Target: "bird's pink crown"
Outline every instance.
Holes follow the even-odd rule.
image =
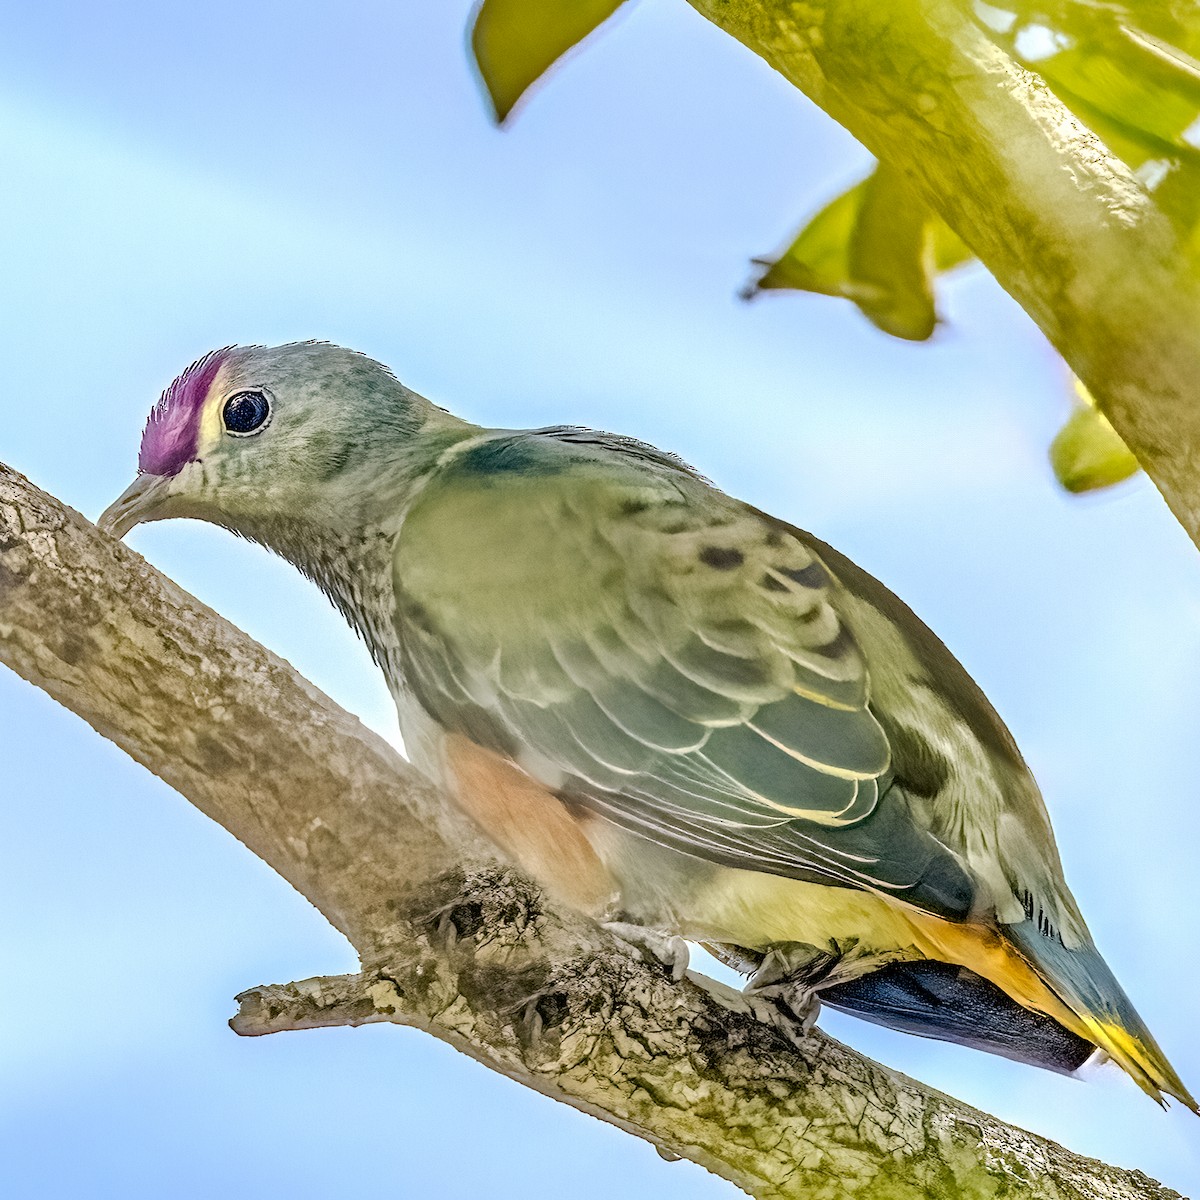
[[[204,403],[219,371],[234,347],[227,347],[210,352],[194,363],[171,383],[152,410],[145,427],[140,447],[138,465],[139,472],[163,476],[175,475],[185,464],[197,458],[200,420]]]

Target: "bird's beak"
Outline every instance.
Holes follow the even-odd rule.
[[[133,528],[140,523],[157,519],[159,514],[157,510],[166,499],[171,477],[140,473],[133,482],[101,515],[96,522],[98,527],[113,536],[121,539]]]

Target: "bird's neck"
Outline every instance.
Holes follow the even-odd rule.
[[[437,466],[442,455],[458,441],[479,432],[477,428],[457,421],[406,458],[397,457],[380,470],[355,472],[319,509],[302,502],[275,508],[275,516],[259,524],[242,523],[239,531],[285,558],[316,583],[365,642],[373,658],[392,682],[399,678],[397,637],[394,625],[395,597],[391,571],[394,546],[408,506]]]
[[[331,528],[327,525],[305,526],[304,521],[286,522],[272,528],[261,540],[294,565],[323,591],[367,645],[373,659],[391,680],[397,670],[398,646],[394,625],[395,602],[391,566],[397,527],[388,522],[370,521],[353,528]]]

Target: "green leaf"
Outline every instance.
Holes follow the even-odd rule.
[[[499,121],[503,122],[521,97],[561,56],[574,47],[614,13],[624,0],[483,0],[476,12],[471,34],[471,43],[476,62]]]
[[[932,248],[933,265],[936,273],[944,273],[969,262],[974,258],[974,254],[962,239],[942,220],[933,214],[927,228]]]
[[[845,296],[849,280],[849,247],[866,184],[864,180],[834,200],[812,218],[782,255],[774,261],[759,258],[756,263],[767,268],[747,290],[747,296],[759,290],[794,289],[835,296]]]
[[[1056,476],[1066,490],[1078,493],[1109,487],[1130,477],[1138,471],[1140,464],[1081,384],[1077,382],[1076,389],[1079,399],[1070,417],[1054,439],[1050,448],[1050,460]]]
[[[772,289],[797,289],[849,299],[881,330],[906,340],[926,340],[938,323],[933,296],[933,276],[968,261],[973,256],[963,242],[914,195],[899,173],[881,162],[870,176],[826,206],[804,227],[783,255],[772,263],[759,262],[767,268],[745,294]]]
[[[930,214],[897,172],[881,162],[866,182],[848,251],[852,297],[867,317],[881,330],[906,340],[925,340],[933,334],[937,321],[932,288],[931,256],[927,252],[926,228]]]

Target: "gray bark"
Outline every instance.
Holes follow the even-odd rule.
[[[1194,542],[1200,539],[1200,284],[1186,234],[1169,222],[1134,175],[1034,76],[997,48],[971,19],[968,0],[688,0],[697,10],[766,60],[878,156],[903,172],[923,199],[947,221],[1036,322],[1085,384],[1138,459]]]
[[[1109,1167],[994,1119],[878,1065],[816,1031],[796,1044],[748,1013],[738,994],[688,978],[678,982],[594,925],[554,905],[525,878],[497,863],[481,840],[401,757],[281,661],[74,512],[0,465],[0,660],[68,707],[225,827],[308,898],[355,945],[363,973],[253,989],[243,994],[232,1026],[240,1034],[385,1021],[422,1028],[505,1075],[650,1141],[666,1154],[689,1158],[760,1198],[911,1200],[928,1196],[1024,1200],[1178,1200],[1178,1194],[1135,1172]]]

